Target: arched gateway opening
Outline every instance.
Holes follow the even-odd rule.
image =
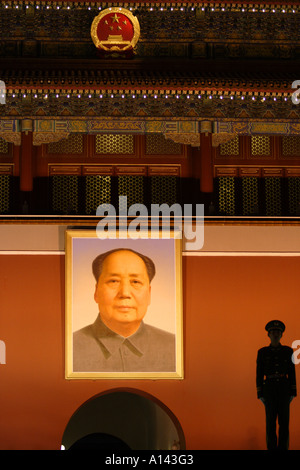
[[[93,397],[81,405],[75,412],[70,419],[63,434],[62,445],[66,450],[86,449],[107,450],[156,450],[185,449],[185,440],[183,431],[177,418],[166,405],[148,393],[134,389],[125,389],[121,388],[107,391]]]

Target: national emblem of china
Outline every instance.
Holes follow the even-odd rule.
[[[93,20],[91,28],[91,36],[95,45],[100,51],[113,52],[124,52],[133,51],[134,48],[140,36],[140,28],[138,20],[131,12],[122,8],[116,7],[114,8],[110,8],[103,11]]]

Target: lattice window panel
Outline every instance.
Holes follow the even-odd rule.
[[[294,215],[300,215],[300,177],[291,177],[286,179],[288,179],[288,198],[289,210],[289,214]]]
[[[127,211],[128,207],[132,205],[137,203],[142,204],[144,203],[144,180],[143,176],[137,175],[124,175],[118,177],[118,196],[127,196],[127,207],[123,206],[123,202],[120,206],[120,210]]]
[[[112,155],[121,154],[134,154],[134,136],[125,134],[117,135],[119,134],[97,134],[95,141],[96,150],[96,154]]]
[[[258,214],[259,210],[259,194],[258,190],[259,186],[259,179],[256,177],[242,177],[242,211],[243,215],[247,215]]]
[[[9,212],[10,204],[10,176],[8,175],[0,175],[0,213],[7,213]]]
[[[85,204],[85,210],[86,214],[91,214],[95,215],[98,206],[102,204],[111,204],[111,176],[103,175],[92,175],[86,177],[85,182],[86,187]]]
[[[235,182],[234,177],[219,177],[218,180],[218,190],[219,208],[219,212],[228,215],[235,215]]]
[[[0,154],[8,154],[9,152],[9,143],[3,139],[1,137],[0,140]]]
[[[68,138],[67,139],[63,139],[57,142],[55,142],[48,144],[48,153],[51,154],[82,154],[83,152],[84,145],[83,144],[83,135],[79,134],[70,134]]]
[[[225,143],[220,145],[220,156],[228,155],[233,156],[238,156],[240,151],[239,146],[239,136],[236,136],[235,138]]]
[[[177,188],[178,180],[176,176],[167,176],[160,175],[156,176],[151,176],[151,204],[161,204],[165,203],[170,206],[177,202]]]
[[[52,209],[54,213],[61,214],[67,214],[78,213],[78,195],[79,191],[78,187],[79,181],[79,177],[74,175],[57,175],[52,177]]]
[[[282,211],[281,200],[281,178],[271,177],[269,178],[265,178],[265,192],[266,216],[280,216]]]
[[[300,156],[300,136],[283,136],[282,139],[282,155],[285,156]]]
[[[181,155],[181,144],[173,142],[172,140],[166,139],[163,135],[159,134],[146,134],[145,139],[146,146],[145,153],[148,155]]]
[[[269,136],[251,136],[251,155],[254,156],[270,156],[271,152],[271,140]]]

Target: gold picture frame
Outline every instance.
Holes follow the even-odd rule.
[[[161,234],[153,238],[148,237],[148,233],[141,233],[138,239],[131,239],[128,234],[118,231],[115,238],[98,239],[96,230],[66,230],[65,245],[65,379],[183,379],[183,316],[182,293],[182,245],[181,234],[175,231],[170,231],[170,235],[167,239]],[[155,263],[156,273],[151,283],[151,302],[139,329],[138,344],[135,335],[124,339],[114,332],[101,329],[100,340],[98,334],[100,330],[95,330],[95,323],[102,321],[94,296],[98,284],[92,272],[93,261],[100,254],[111,250],[124,251],[131,256],[132,250],[151,259]],[[115,343],[107,347],[107,334]]]

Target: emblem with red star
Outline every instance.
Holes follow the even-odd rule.
[[[120,8],[110,8],[112,9],[107,9],[100,13],[93,21],[91,29],[91,35],[95,45],[100,49],[108,51],[123,51],[131,49],[134,47],[139,37],[140,30],[138,21],[136,17],[134,17],[130,11]]]

